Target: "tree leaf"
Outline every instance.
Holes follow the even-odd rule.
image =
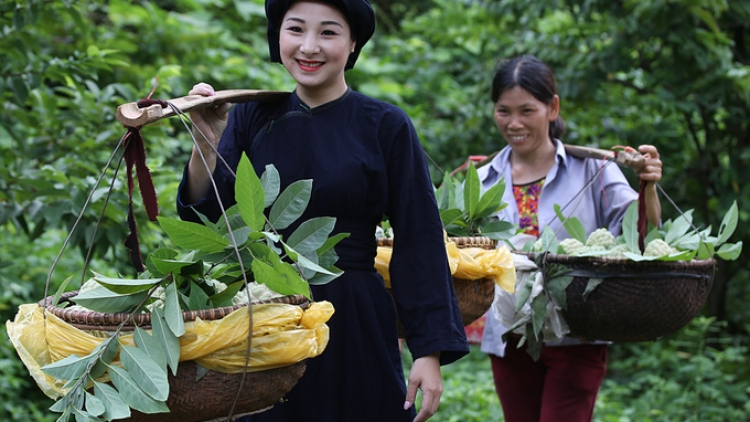
[[[149,414],[169,412],[169,409],[164,402],[155,400],[143,391],[139,386],[139,382],[132,378],[128,371],[123,368],[111,365],[109,371],[111,381],[117,389],[122,400],[130,407],[143,413]]]
[[[724,216],[720,225],[718,233],[718,240],[716,244],[717,246],[722,244],[726,242],[731,237],[735,230],[737,226],[738,220],[738,210],[737,201],[735,200],[730,208]]]
[[[569,217],[565,217],[562,213],[561,208],[558,204],[554,204],[554,210],[558,218],[562,223],[565,229],[568,233],[571,238],[578,240],[585,245],[587,238],[586,231],[583,225],[579,219],[573,216]]]
[[[336,222],[336,218],[326,217],[320,217],[304,221],[289,237],[286,244],[297,252],[303,254],[315,251],[324,244],[327,239],[329,234],[333,231]]]
[[[162,281],[162,278],[138,279],[128,279],[112,278],[93,272],[94,276],[93,278],[101,285],[105,287],[112,292],[119,294],[129,295],[149,290]]]
[[[84,307],[97,312],[108,313],[115,313],[122,312],[133,309],[136,306],[148,295],[148,292],[143,292],[127,295],[115,293],[102,286],[96,286],[90,290],[72,297],[70,300]]]
[[[448,226],[461,218],[463,214],[462,210],[455,208],[451,208],[453,209],[448,209],[440,211],[440,217],[442,222],[444,226]]]
[[[265,202],[264,209],[270,206],[278,197],[280,190],[280,177],[277,170],[273,164],[267,164],[265,170],[260,179],[263,191],[265,192]]]
[[[634,253],[641,253],[638,241],[638,228],[637,224],[638,218],[638,201],[633,201],[628,207],[624,216],[622,224],[622,235],[626,245],[629,250]]]
[[[141,389],[152,398],[159,401],[166,401],[169,395],[169,384],[166,373],[162,369],[148,354],[136,347],[128,346],[122,346],[120,349],[120,359],[123,365],[127,370],[129,374],[138,384]]]
[[[133,338],[136,346],[150,357],[162,370],[165,374],[167,371],[167,364],[165,354],[164,355],[162,344],[152,335],[145,330],[137,326],[136,326],[133,334]]]
[[[240,213],[245,223],[254,231],[258,231],[262,230],[265,224],[265,218],[264,214],[265,204],[265,194],[261,182],[252,166],[246,154],[242,153],[236,175],[235,192],[235,196]]]
[[[567,310],[567,294],[566,290],[574,278],[571,276],[558,276],[547,280],[546,286],[551,296],[554,300],[563,310]]]
[[[185,326],[182,312],[179,301],[179,295],[178,295],[176,282],[171,282],[165,288],[165,298],[164,315],[168,326],[175,336],[181,337],[185,332]]]
[[[99,416],[103,415],[106,409],[103,402],[92,394],[88,392],[85,392],[85,403],[86,411],[90,414],[94,416]]]
[[[716,253],[722,259],[730,261],[736,260],[740,255],[742,251],[742,240],[734,244],[726,243],[721,245]]]
[[[194,251],[192,251],[178,259],[174,257],[165,259],[156,257],[151,259],[153,265],[161,274],[179,273],[181,269],[199,262],[195,257]]]
[[[498,211],[506,206],[502,201],[505,190],[505,181],[503,176],[499,181],[482,194],[478,203],[474,219],[480,219],[488,216]]]
[[[588,281],[585,289],[582,295],[582,300],[586,301],[588,297],[604,280],[603,278],[595,278],[591,277]]]
[[[127,418],[131,416],[131,412],[129,407],[122,399],[117,391],[111,386],[107,384],[95,381],[93,387],[95,396],[102,402],[105,408],[105,412],[102,414],[102,418],[106,420],[110,420]]]
[[[198,250],[204,253],[212,253],[219,252],[229,245],[229,241],[219,234],[204,225],[162,216],[158,216],[158,220],[162,228],[176,245],[187,250]]]
[[[194,310],[201,310],[210,309],[211,305],[209,302],[209,296],[197,283],[190,281],[190,291],[189,295],[188,304],[189,309]]]
[[[533,319],[532,319],[534,331],[536,334],[540,333],[544,325],[544,321],[546,317],[547,303],[547,298],[546,293],[542,292],[531,301],[531,306],[533,313]]]
[[[148,255],[146,262],[146,266],[148,271],[152,276],[157,277],[162,277],[169,273],[158,269],[156,265],[154,265],[153,260],[157,259],[162,260],[171,260],[178,256],[178,252],[174,250],[166,248],[159,248],[153,252]]]
[[[470,221],[475,219],[476,217],[479,201],[481,187],[476,168],[473,163],[470,163],[466,173],[463,188],[464,212],[469,220]]]
[[[675,246],[677,240],[681,238],[691,229],[692,223],[692,216],[693,210],[689,210],[681,215],[671,223],[667,232],[664,236],[664,241],[671,246]]]
[[[176,375],[179,362],[180,350],[179,338],[169,329],[164,319],[163,312],[160,308],[154,308],[152,312],[152,334],[160,343],[168,365],[171,369],[173,375]]]
[[[272,205],[269,216],[270,225],[277,230],[282,230],[286,228],[300,217],[307,207],[309,202],[312,188],[312,180],[299,180],[289,185],[279,196],[275,203]]]
[[[289,264],[281,261],[279,257],[272,253],[262,257],[256,256],[251,265],[251,269],[257,282],[265,284],[271,289],[276,292],[283,295],[291,295],[302,294],[309,298],[310,296],[308,285],[302,279],[297,271]]]
[[[65,358],[44,366],[40,368],[44,373],[60,380],[72,380],[79,379],[85,372],[91,360],[90,356],[82,357],[81,358],[74,354]]]

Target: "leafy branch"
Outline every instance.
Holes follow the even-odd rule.
[[[151,312],[152,333],[135,326],[135,347],[122,344],[117,338],[125,322],[85,357],[73,355],[41,368],[46,374],[66,382],[62,389],[69,391],[50,410],[62,413],[58,421],[107,421],[130,417],[131,408],[143,413],[170,412],[165,402],[169,396],[168,369],[176,376],[180,357],[179,338],[186,333],[182,311],[229,306],[242,287],[247,287],[245,276],[281,295],[303,295],[311,299],[309,284],[326,284],[343,273],[334,265],[338,259],[333,246],[349,235],[344,232],[330,237],[336,218],[322,217],[303,221],[286,240],[276,231],[288,228],[300,218],[309,203],[312,180],[302,180],[292,183],[281,194],[278,173],[272,164],[259,179],[248,159],[244,154],[238,166],[235,193],[237,204],[227,209],[225,218],[214,224],[201,215],[204,225],[160,216],[159,224],[177,248],[157,248],[146,260],[147,271],[138,279],[111,278],[94,272],[94,284],[69,299],[93,311],[106,313]],[[120,364],[112,363],[119,354]],[[243,268],[250,268],[249,272],[243,275]],[[264,212],[270,207],[267,219]]]

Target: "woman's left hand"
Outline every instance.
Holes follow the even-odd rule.
[[[443,390],[441,373],[439,359],[439,353],[424,356],[415,360],[409,374],[406,401],[404,407],[405,410],[412,406],[416,398],[417,389],[422,390],[422,406],[414,422],[423,422],[428,420],[431,416],[435,414],[438,408]]]
[[[661,180],[662,176],[662,162],[657,148],[651,145],[642,145],[638,147],[638,151],[644,156],[644,166],[636,172],[640,179],[651,182],[657,182]]]

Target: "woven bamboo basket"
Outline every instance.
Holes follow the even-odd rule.
[[[675,333],[689,323],[700,311],[706,300],[712,285],[716,263],[715,259],[684,261],[637,261],[599,257],[578,257],[548,254],[544,262],[548,264],[560,264],[570,268],[573,279],[566,292],[567,308],[562,313],[571,331],[570,336],[588,339],[624,342],[653,341]],[[583,295],[590,278],[603,278],[602,282],[584,299]],[[533,261],[537,254],[527,254]]]
[[[485,278],[474,280],[463,279],[454,277],[453,284],[464,326],[468,325],[483,315],[489,310],[494,298],[494,289],[495,283],[493,279],[489,278]],[[481,236],[470,236],[468,237],[450,237],[449,240],[455,243],[460,248],[467,248],[471,247],[480,248],[488,250],[495,249],[497,242],[487,237]],[[378,239],[378,246],[393,247],[393,239]],[[403,337],[403,330],[399,321],[399,335]]]
[[[179,364],[176,377],[169,373],[170,394],[166,403],[170,410],[170,413],[145,414],[132,410],[132,417],[124,420],[130,422],[183,422],[224,421],[231,411],[237,416],[261,412],[270,408],[294,387],[306,369],[306,361],[279,368],[254,372],[244,374],[227,374],[214,371],[209,371],[196,381],[197,364],[188,360]],[[83,330],[114,331],[119,324],[125,321],[122,331],[132,331],[137,326],[146,329],[150,329],[151,313],[138,314],[131,318],[125,313],[103,313],[73,310],[51,305],[52,295],[39,302],[40,306],[69,324]],[[205,321],[220,319],[245,305],[232,306],[196,311],[183,312],[183,317],[186,322],[199,318]],[[253,303],[253,305],[268,303],[284,303],[297,305],[305,308],[310,305],[308,299],[301,295],[281,297]],[[69,292],[62,294],[60,302],[69,302],[78,292]]]

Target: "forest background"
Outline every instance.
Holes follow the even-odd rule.
[[[664,218],[673,218],[692,208],[697,223],[717,228],[733,200],[739,201],[740,223],[732,241],[750,241],[750,148],[750,0],[414,0],[407,2],[374,0],[379,29],[346,79],[354,89],[402,107],[415,122],[436,182],[471,155],[486,155],[504,146],[491,117],[490,82],[499,58],[532,53],[548,63],[557,74],[568,143],[605,148],[621,145],[655,144],[664,160]],[[0,321],[12,320],[19,304],[41,300],[48,277],[53,290],[68,276],[80,273],[113,172],[97,187],[96,180],[126,129],[114,119],[117,105],[145,98],[155,85],[154,99],[181,97],[199,80],[221,89],[293,89],[293,82],[280,65],[268,63],[263,0],[164,0],[160,1],[90,0],[19,0],[0,2],[0,302]],[[610,368],[596,406],[596,421],[705,421],[750,420],[750,370],[747,363],[750,324],[748,254],[733,262],[719,262],[711,294],[702,314],[677,335],[656,342],[612,344]],[[446,390],[436,421],[483,421],[503,419],[486,357],[475,348],[469,357],[445,368]],[[192,145],[188,134],[177,118],[142,129],[162,215],[173,215],[176,188]],[[0,336],[0,421],[54,421],[50,401],[40,393],[9,343],[3,323]],[[93,241],[92,266],[131,274],[123,242],[126,236],[127,189],[122,171]],[[134,203],[144,252],[163,240],[158,227],[146,220],[137,195]],[[50,277],[50,270],[90,191],[97,192]]]

